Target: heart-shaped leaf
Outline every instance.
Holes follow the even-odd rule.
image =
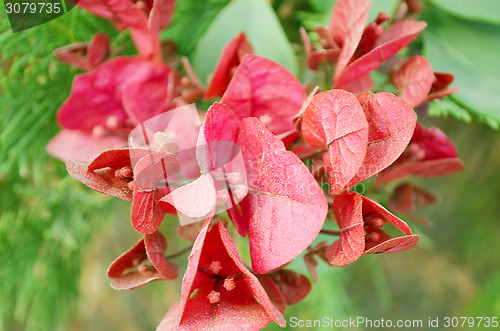
[[[255,118],[243,119],[241,132],[238,141],[246,163],[249,195],[240,204],[244,219],[247,223],[253,269],[257,273],[263,273],[289,262],[310,245],[319,232],[324,222],[327,211],[327,204],[323,192],[307,168],[297,156],[291,152],[286,151],[282,143]]]
[[[329,263],[336,266],[344,266],[358,259],[363,254],[365,247],[365,233],[363,227],[362,204],[362,197],[350,191],[345,191],[335,197],[332,209],[340,229],[341,233],[341,237],[331,245],[326,248],[326,255]]]
[[[434,81],[434,73],[430,64],[424,56],[414,56],[403,63],[403,64],[393,77],[392,80],[394,85],[400,92],[400,96],[412,109],[425,100],[430,91]]]
[[[363,109],[368,121],[368,145],[364,161],[358,172],[351,180],[349,185],[353,185],[370,177],[391,165],[403,152],[407,146],[413,134],[417,118],[416,113],[404,102],[399,98],[390,93],[382,92],[375,94],[370,92],[366,92],[357,97]]]
[[[368,124],[362,107],[354,95],[346,91],[335,89],[317,94],[306,109],[302,119],[302,132],[307,143],[316,148],[323,148],[328,147],[328,153],[325,158],[331,177],[331,194],[336,193],[345,187],[358,171],[364,160],[367,148],[368,138]]]

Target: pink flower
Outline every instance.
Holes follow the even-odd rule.
[[[137,231],[146,234],[152,234],[157,230],[163,219],[166,212],[175,213],[175,211],[167,206],[161,207],[159,203],[160,198],[164,196],[166,192],[157,188],[157,184],[161,181],[176,174],[179,170],[179,162],[175,155],[167,152],[153,152],[147,149],[116,149],[103,152],[91,162],[71,161],[67,163],[68,173],[89,187],[104,194],[114,196],[132,202],[132,224]]]
[[[426,128],[418,122],[413,136],[408,146],[405,151],[397,161],[379,175],[376,180],[375,185],[379,185],[384,183],[410,175],[414,175],[422,177],[432,177],[450,174],[463,170],[464,166],[462,160],[458,158],[458,155],[452,142],[443,132],[434,127]]]
[[[271,300],[266,291],[257,278],[243,264],[235,247],[224,226],[218,221],[209,232],[210,218],[199,235],[194,245],[183,280],[181,302],[173,306],[159,325],[157,330],[205,330],[209,329],[220,330],[240,329],[245,330],[259,330],[273,320],[284,328],[286,323],[281,313]]]
[[[140,54],[146,58],[155,58],[161,61],[161,47],[159,37],[159,32],[169,25],[175,6],[175,0],[151,0],[145,1],[117,0],[79,0],[78,5],[98,16],[111,20],[117,29],[121,30],[129,28],[133,40]]]
[[[151,234],[145,234],[143,238],[134,246],[114,261],[110,266],[108,270],[108,276],[113,279],[111,286],[115,289],[121,290],[137,288],[155,280],[175,280],[178,276],[178,266],[167,261],[164,255],[167,245],[165,237],[158,231]],[[145,260],[151,261],[152,265],[142,264]],[[126,273],[126,271],[135,267],[137,271]]]

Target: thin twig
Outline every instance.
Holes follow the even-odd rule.
[[[339,236],[341,235],[341,231],[331,230],[322,229],[321,231],[320,229],[320,233],[331,235]]]
[[[165,256],[165,259],[171,259],[182,255],[188,251],[192,249],[193,245],[189,245],[191,246],[186,247],[183,249],[175,253],[168,255]]]

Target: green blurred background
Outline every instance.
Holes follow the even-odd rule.
[[[76,9],[51,22],[16,34],[11,33],[2,2],[0,15],[0,330],[153,330],[173,303],[179,300],[180,282],[158,282],[133,291],[119,292],[111,289],[106,274],[107,267],[119,255],[134,244],[140,237],[130,226],[129,204],[95,193],[67,175],[64,164],[48,156],[45,151],[46,144],[59,130],[55,121],[56,110],[69,93],[73,76],[79,72],[56,61],[52,54],[53,49],[78,41],[88,41],[96,31],[104,31],[112,37],[113,48],[132,55],[134,50],[127,32],[117,33],[109,23]],[[360,316],[372,319],[423,319],[450,316],[500,316],[500,177],[500,142],[497,131],[500,121],[500,4],[497,0],[425,0],[422,16],[429,26],[412,47],[423,51],[435,70],[454,72],[460,92],[451,98],[433,103],[419,119],[427,125],[439,126],[451,138],[467,168],[460,174],[415,182],[440,196],[441,200],[437,205],[418,209],[418,213],[432,221],[430,226],[412,223],[413,231],[423,236],[417,248],[404,253],[363,257],[346,268],[331,268],[320,262],[318,282],[304,302],[288,308],[285,318],[319,319],[325,316],[339,320]],[[311,27],[327,23],[333,0],[277,0],[270,2],[255,0],[216,0],[200,1],[178,0],[174,21],[161,37],[177,41],[179,53],[188,56],[204,80],[214,66],[221,48],[240,28],[246,31],[257,52],[281,63],[302,77],[307,77],[294,53],[300,52],[299,26]],[[371,19],[381,10],[394,14],[398,0],[373,0]],[[162,224],[164,233],[175,233],[175,220]],[[171,241],[167,254],[187,244]],[[306,272],[299,257],[293,264],[294,270]],[[176,261],[182,265],[186,259],[184,255]],[[268,325],[269,330],[280,329],[275,325]],[[244,19],[237,14],[246,13]]]

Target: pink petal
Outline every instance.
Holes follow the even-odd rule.
[[[415,211],[415,193],[413,189],[413,185],[408,182],[400,184],[395,190],[393,194],[390,198],[388,202],[388,206],[393,210],[399,213],[409,213]]]
[[[282,270],[277,271],[270,274],[271,278],[275,281],[285,301],[286,305],[292,305],[296,304],[300,302],[311,292],[312,286],[308,279],[303,275],[291,270],[286,270],[282,269]]]
[[[90,42],[88,48],[86,56],[87,60],[88,70],[92,70],[96,67],[102,63],[109,57],[110,53],[110,41],[108,36],[104,33],[98,32],[94,36]]]
[[[132,191],[128,185],[128,181],[124,181],[116,177],[116,171],[125,168],[129,168],[131,173],[132,162],[129,149],[116,149],[103,152],[91,162],[87,163],[78,161],[69,161],[66,166],[69,174],[87,186],[97,191],[107,195],[111,195],[128,201],[132,201]],[[148,150],[142,149],[133,150],[135,155],[145,155],[151,152]]]
[[[411,143],[416,143],[419,147],[423,149],[425,153],[423,160],[432,160],[444,158],[448,158],[457,157],[458,155],[454,146],[453,142],[448,138],[444,132],[435,127],[425,128],[422,124],[418,123],[415,129],[415,132],[412,138]]]
[[[361,196],[351,191],[345,191],[335,197],[332,209],[340,229],[341,229],[341,237],[335,242],[327,248],[325,253],[329,263],[336,266],[344,266],[358,259],[363,254],[365,247],[365,233],[363,228],[362,205],[363,201]]]
[[[146,248],[145,250],[144,239],[143,237],[137,244],[124,253],[114,261],[112,263],[108,269],[107,273],[109,278],[117,278],[122,276],[126,271],[130,269],[135,268],[143,261],[147,259]]]
[[[463,161],[458,158],[445,158],[439,159],[407,163],[392,167],[379,174],[376,180],[376,186],[384,183],[410,175],[414,175],[422,177],[433,177],[446,175],[458,172],[464,169]]]
[[[265,290],[274,306],[282,313],[284,313],[287,305],[279,288],[269,276],[264,274],[257,274],[256,276],[259,281]]]
[[[157,194],[156,189],[142,188],[135,183],[134,182],[134,190],[131,215],[132,220],[132,224],[136,231],[146,234],[150,234],[156,231],[160,225],[165,215],[165,213],[159,205],[159,199],[162,197]]]
[[[112,284],[111,282],[111,287],[116,290],[128,290],[137,288],[156,280],[166,280],[158,271],[151,267],[150,267],[142,272],[135,272],[129,273],[121,277],[113,279]]]
[[[139,7],[134,5],[134,2],[127,0],[81,0],[77,2],[79,6],[87,10],[100,17],[112,20],[116,27],[121,30],[130,27],[139,28],[147,26],[147,15]]]
[[[371,77],[370,73],[368,73],[364,75],[359,77],[355,80],[343,85],[342,89],[352,93],[357,94],[362,93],[368,91],[373,87],[374,83],[373,79]]]
[[[353,185],[366,179],[388,167],[402,154],[411,139],[416,123],[417,117],[414,111],[410,108],[399,98],[389,93],[383,92],[375,94],[368,92],[358,96],[358,99],[363,109],[369,124],[368,131],[368,146],[365,158],[361,167],[358,172],[351,180],[349,185]]]
[[[196,219],[201,218],[206,218],[211,213],[215,211],[216,203],[216,192],[213,179],[210,174],[204,174],[194,181],[172,191],[167,195],[160,199],[161,202],[166,202],[174,206],[176,210],[190,218]]]
[[[355,61],[348,65],[342,73],[337,79],[334,86],[336,88],[342,88],[347,84],[363,76],[369,72],[376,69],[382,63],[386,61],[393,56],[399,51],[405,47],[425,28],[427,24],[421,21],[414,21],[404,20],[395,23],[390,26],[380,38],[377,42],[376,46],[373,50],[359,58]]]
[[[155,280],[173,279],[177,278],[178,272],[178,267],[166,261],[164,254],[166,247],[166,241],[163,235],[159,231],[151,235],[147,235],[142,239],[133,247],[123,254],[112,263],[108,270],[108,276],[114,279],[111,285],[114,289],[121,290],[133,289]],[[152,262],[154,267],[147,267],[139,272],[136,271],[125,274],[127,270],[138,267],[141,262],[148,258]]]
[[[364,254],[373,254],[388,253],[392,253],[399,252],[412,249],[417,245],[419,239],[419,235],[409,235],[401,237],[393,238],[385,241],[371,248],[366,250]]]
[[[249,54],[244,56],[229,85],[221,101],[234,111],[240,119],[251,116],[257,117],[267,126],[269,130],[275,134],[280,134],[295,129],[292,120],[294,116],[300,109],[307,96],[301,84],[293,75],[280,65],[268,59],[255,55]]]
[[[329,153],[326,159],[332,179],[332,195],[346,186],[362,165],[366,152],[368,140],[368,124],[362,107],[354,95],[346,91],[340,90],[330,90],[316,95],[306,109],[302,121],[302,132],[307,143],[314,147],[321,148],[328,146]]]
[[[379,217],[385,222],[389,223],[395,226],[400,230],[407,235],[411,235],[412,234],[411,230],[407,224],[407,223],[402,220],[394,215],[382,206],[379,204],[361,195],[362,201],[362,212],[364,217],[370,214],[375,214]]]
[[[227,88],[233,75],[233,70],[239,66],[244,55],[252,53],[252,48],[250,43],[246,39],[244,32],[241,32],[238,36],[231,40],[223,49],[216,67],[212,76],[209,84],[205,92],[204,99],[207,100],[214,97],[223,95]]]
[[[339,0],[334,5],[330,22],[330,32],[334,40],[340,47],[344,47],[345,40],[346,40],[353,29],[359,29],[359,25],[363,29],[367,19],[367,13],[369,10],[371,4],[371,0],[364,0],[360,1],[352,0]],[[361,37],[360,33],[359,37]]]
[[[256,273],[265,273],[290,261],[308,247],[318,234],[324,222],[327,211],[327,204],[323,192],[307,168],[297,156],[291,152],[285,150],[282,142],[266,129],[264,125],[254,118],[243,119],[242,128],[238,142],[241,147],[246,164],[249,194],[240,204],[243,214],[243,220],[247,222],[248,226],[252,265]]]
[[[176,1],[174,0],[154,0],[152,8],[149,16],[148,27],[154,31],[159,31],[167,27],[170,23],[175,9],[175,5]]]
[[[220,221],[209,232],[210,218],[195,242],[188,264],[182,287],[182,300],[180,306],[174,306],[156,330],[164,330],[177,329],[181,330],[230,329],[260,329],[274,319],[280,326],[285,326],[286,323],[282,315],[274,305],[258,280],[244,265],[229,235]],[[214,280],[206,275],[202,270],[216,262],[218,263],[217,276],[221,279],[236,276],[234,280],[234,287],[228,290],[223,286],[217,286],[219,297],[216,303],[211,303],[209,298],[215,287]],[[191,296],[196,289],[196,294]]]
[[[208,109],[205,121],[200,131],[204,135],[199,137],[198,141],[197,158],[201,168],[205,171],[209,171],[221,169],[237,156],[239,152],[239,147],[236,143],[240,131],[241,121],[231,109],[222,103],[215,103]]]
[[[367,19],[371,3],[371,0],[340,0],[335,3],[330,25],[331,27],[331,32],[335,41],[343,48],[339,56],[335,70],[334,81],[337,81],[342,72],[349,62],[360,42]]]
[[[178,267],[174,264],[167,261],[164,255],[167,247],[167,243],[165,238],[161,232],[157,231],[152,234],[145,234],[144,239],[145,250],[149,259],[152,263],[156,270],[166,279],[172,280],[178,278]]]
[[[111,136],[96,137],[90,134],[75,130],[70,130],[64,129],[51,139],[47,146],[47,152],[51,155],[65,162],[72,160],[76,160],[89,162],[105,150],[126,145],[126,139],[121,137]]]
[[[143,73],[131,82],[124,83],[122,97],[123,108],[132,120],[136,123],[142,123],[162,113],[166,112],[169,108],[169,99],[168,101],[169,92],[175,88],[180,78],[179,74],[166,65],[160,64],[143,68]],[[175,96],[169,96],[172,98]]]
[[[123,122],[129,117],[125,111],[122,102],[123,91],[126,85],[136,81],[142,81],[147,77],[156,77],[168,74],[168,69],[164,64],[150,62],[138,57],[118,57],[104,63],[91,72],[78,75],[74,79],[70,95],[59,109],[57,116],[58,123],[65,128],[85,131],[90,132],[98,125],[105,127],[109,117],[113,117]]]
[[[430,90],[434,80],[434,74],[430,63],[422,56],[414,56],[407,60],[399,69],[392,79],[395,87],[401,92],[400,96],[412,109],[423,102]]]
[[[67,64],[85,71],[89,70],[87,60],[85,55],[88,50],[88,44],[83,42],[76,42],[56,49],[52,52],[57,58],[59,60]]]
[[[156,189],[157,184],[162,180],[168,180],[168,177],[179,171],[179,163],[175,155],[164,152],[158,153],[152,152],[145,156],[138,161],[134,168],[134,190],[132,210],[132,224],[137,231],[146,234],[150,234],[156,231],[164,218],[165,214],[159,204],[159,200],[161,197]]]

